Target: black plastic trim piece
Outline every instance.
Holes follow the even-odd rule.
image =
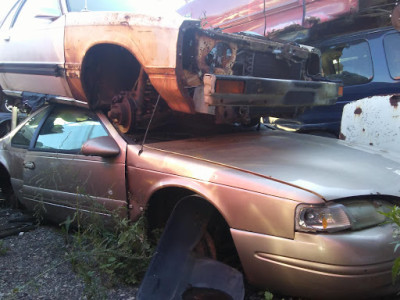
[[[0,63],[0,73],[11,73],[22,74],[37,75],[41,75],[59,77],[63,77],[65,72],[63,68],[56,64],[31,63]]]

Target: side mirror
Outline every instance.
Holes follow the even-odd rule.
[[[111,137],[107,136],[102,136],[100,137],[94,138],[87,141],[82,145],[81,149],[81,153],[88,156],[113,157],[116,156],[120,153],[120,148],[119,148],[117,143]]]

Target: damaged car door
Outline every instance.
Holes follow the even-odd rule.
[[[81,147],[89,141],[102,137],[109,137],[109,133],[102,124],[96,114],[80,108],[57,106],[47,110],[45,118],[41,122],[31,141],[23,163],[23,178],[22,201],[28,208],[38,211],[45,209],[47,214],[56,221],[63,221],[68,215],[72,215],[76,209],[86,212],[95,212],[107,215],[112,211],[121,207],[126,208],[125,165],[125,150],[114,151],[111,155],[97,151],[93,147],[89,147],[84,156],[81,152]],[[114,147],[120,147],[115,143]]]

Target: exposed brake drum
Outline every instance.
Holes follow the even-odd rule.
[[[124,91],[117,95],[118,96],[113,97],[111,107],[109,113],[108,111],[108,116],[112,121],[118,128],[122,133],[126,133],[134,129],[135,121],[135,115],[137,109],[133,98],[132,93]]]

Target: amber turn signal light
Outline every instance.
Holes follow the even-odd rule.
[[[242,94],[244,93],[245,83],[244,81],[234,80],[217,80],[216,83],[215,88],[215,92],[219,94]]]
[[[343,86],[339,86],[338,91],[338,96],[341,97],[343,96]]]

